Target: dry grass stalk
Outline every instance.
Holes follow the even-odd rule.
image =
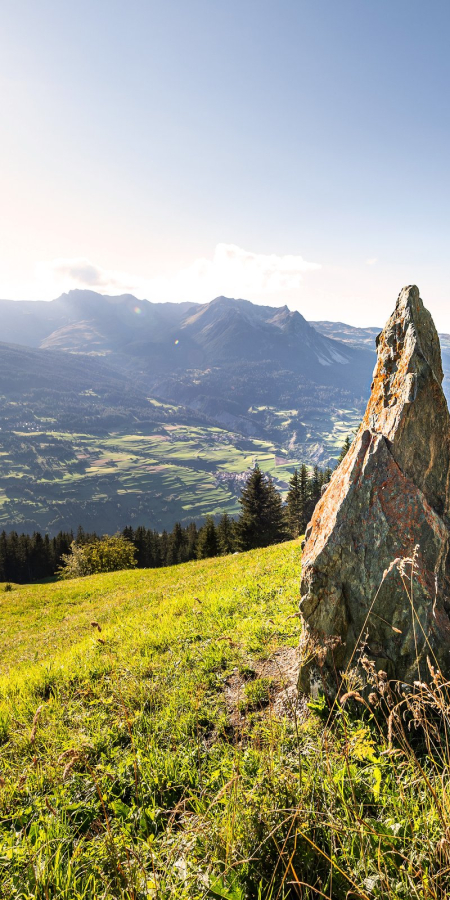
[[[30,743],[34,743],[40,716],[42,711],[44,708],[44,703],[38,707],[35,713],[32,723],[32,727],[30,733],[30,738],[29,736]]]
[[[340,702],[343,707],[349,699],[353,699],[359,702],[364,703],[364,701],[358,691],[349,691],[340,697]]]
[[[75,764],[83,755],[81,751],[73,749],[68,749],[58,756],[58,763],[65,761],[67,761],[62,775],[62,779],[65,780],[68,775]]]
[[[78,756],[74,756],[67,764],[63,770],[62,779],[64,781],[77,761],[80,757]]]
[[[45,803],[47,808],[53,815],[57,816],[57,810],[54,808],[46,796],[45,801]]]

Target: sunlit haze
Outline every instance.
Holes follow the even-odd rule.
[[[0,204],[0,298],[49,300],[72,288],[89,288],[104,293],[129,293],[154,301],[207,301],[220,294],[298,310],[308,319],[332,319],[359,325],[383,325],[403,284],[416,283],[440,330],[450,332],[449,212],[449,54],[450,4],[441,1],[397,0],[394,4],[356,0],[228,0],[227,4],[206,0],[129,1],[3,0],[0,40]]]

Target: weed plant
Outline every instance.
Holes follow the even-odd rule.
[[[6,900],[109,900],[113,898],[276,900],[291,898],[418,898],[440,900],[450,894],[449,700],[447,686],[430,659],[429,679],[399,693],[362,655],[331,710],[323,698],[306,708],[280,664],[279,676],[258,675],[298,644],[300,627],[297,615],[300,548],[296,541],[262,550],[165,569],[119,572],[48,585],[22,586],[0,596],[2,646],[0,692],[0,896]]]

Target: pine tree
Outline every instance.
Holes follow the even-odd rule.
[[[44,545],[43,556],[44,554],[46,568],[45,577],[51,577],[55,571],[52,550],[49,535],[45,533],[44,540]]]
[[[0,581],[7,581],[7,558],[8,554],[7,539],[6,532],[3,530],[0,536]]]
[[[313,472],[310,483],[310,493],[311,499],[315,505],[320,498],[321,494],[321,489],[322,483],[321,474],[322,474],[317,465],[313,467]]]
[[[309,479],[307,466],[303,463],[300,469],[299,482],[300,495],[302,506],[302,520],[300,528],[300,534],[304,533],[307,524],[309,520],[308,515],[308,501],[310,496],[309,487]]]
[[[25,581],[23,567],[21,564],[21,557],[19,543],[19,537],[16,531],[12,531],[9,535],[8,544],[7,577],[7,581],[20,582]]]
[[[338,458],[337,465],[338,466],[342,461],[344,459],[350,448],[352,443],[352,439],[350,435],[347,435]]]
[[[304,518],[305,518],[304,527],[305,529],[312,516],[316,505],[321,495],[321,473],[317,465],[315,466],[311,475],[308,476],[307,481],[307,499],[304,512],[305,513]]]
[[[217,527],[217,532],[218,548],[221,555],[226,555],[232,553],[235,548],[235,534],[234,523],[227,513],[224,513]]]
[[[161,561],[160,565],[164,567],[164,566],[168,565],[167,559],[168,551],[168,532],[164,529],[160,536],[160,557]]]
[[[186,529],[186,534],[187,544],[186,546],[187,560],[191,560],[195,559],[197,554],[198,532],[197,527],[195,522],[191,522]]]
[[[136,549],[136,556],[137,566],[140,568],[146,568],[150,566],[148,549],[147,530],[142,526],[138,526],[134,532],[131,528],[125,528],[122,533],[124,537],[132,541]]]
[[[77,544],[81,544],[85,542],[87,537],[85,532],[82,526],[80,525],[79,524],[77,531],[76,540]]]
[[[199,531],[197,546],[197,558],[200,559],[217,556],[218,550],[217,535],[213,517],[207,517],[206,523]]]
[[[167,560],[167,565],[174,565],[183,561],[184,561],[183,555],[184,557],[183,551],[185,543],[185,536],[181,524],[177,522],[174,527],[168,539]]]
[[[240,549],[245,550],[266,546],[276,543],[285,539],[286,535],[281,497],[276,491],[271,478],[267,478],[261,471],[258,465],[254,469],[249,477],[239,500],[242,508],[242,513],[236,525],[236,532],[237,544]]]
[[[267,535],[267,545],[275,544],[287,540],[288,536],[288,530],[286,526],[285,515],[281,496],[276,488],[270,475],[267,481],[267,518],[268,522]]]
[[[286,511],[288,527],[291,535],[294,538],[298,537],[301,532],[301,528],[303,520],[303,505],[300,484],[300,478],[298,470],[296,468],[290,479],[289,484],[289,488],[286,499]]]
[[[63,555],[69,553],[71,545],[74,539],[73,532],[66,533],[64,532],[59,532],[52,540],[51,544],[52,554],[52,573],[54,574],[60,567]]]
[[[156,530],[153,531],[149,529],[146,533],[146,551],[147,565],[150,567],[161,567],[163,564],[161,544],[161,537]]]
[[[35,532],[32,537],[31,544],[28,555],[28,569],[27,574],[31,581],[42,580],[52,573],[48,571],[48,562],[45,543],[40,532]]]

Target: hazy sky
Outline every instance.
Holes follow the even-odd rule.
[[[122,0],[2,0],[0,41],[0,298],[51,299],[73,286],[113,293],[131,292],[151,300],[208,300],[220,293],[298,309],[309,319],[328,318],[364,325],[383,325],[403,284],[417,283],[440,329],[450,331],[449,179],[450,139],[450,0]]]

